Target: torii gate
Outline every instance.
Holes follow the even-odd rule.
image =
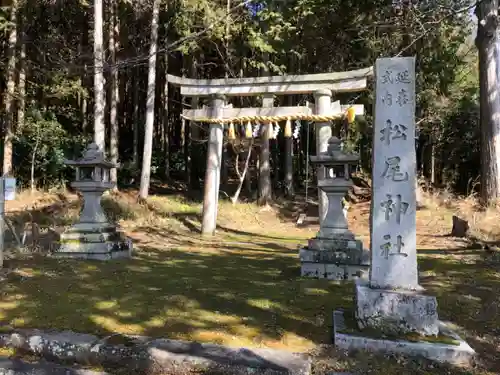
[[[305,118],[315,121],[316,141],[317,153],[326,151],[332,132],[329,120],[342,117],[347,107],[337,102],[332,104],[331,100],[333,93],[362,91],[366,89],[368,77],[373,76],[373,67],[353,71],[300,75],[292,75],[246,78],[199,80],[168,75],[169,83],[180,87],[181,95],[195,98],[211,96],[210,108],[183,110],[183,117],[192,121],[210,122],[207,158],[207,164],[204,188],[206,197],[211,196],[216,199],[210,200],[204,199],[203,206],[202,235],[215,233],[220,181],[220,169],[222,154],[224,124],[243,118],[255,118],[263,124],[262,134],[267,134],[268,118],[299,119]],[[310,94],[314,94],[315,102],[314,109],[308,106],[280,107],[273,108],[275,94]],[[226,96],[258,96],[263,95],[262,108],[237,108],[225,107]],[[323,220],[328,202],[326,196],[319,190],[319,220]],[[363,114],[362,106],[354,106],[356,114]],[[322,178],[323,170],[318,170],[318,178]]]

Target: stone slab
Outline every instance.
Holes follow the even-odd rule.
[[[57,252],[66,253],[90,253],[99,254],[117,252],[121,252],[126,251],[131,252],[133,246],[131,241],[125,241],[113,242],[109,241],[105,242],[84,242],[76,240],[72,241],[60,241],[61,245]]]
[[[99,260],[103,261],[117,259],[126,259],[131,258],[131,251],[122,251],[102,253],[78,252],[63,252],[59,251],[52,254],[52,257],[57,258],[79,259],[92,260]]]
[[[299,249],[299,257],[301,262],[321,263],[330,264],[361,264],[363,253],[363,249],[343,249],[339,248],[335,249],[313,250],[309,249]]]
[[[68,240],[73,241],[89,242],[91,243],[106,242],[110,241],[114,242],[119,241],[126,241],[126,237],[124,233],[115,231],[113,232],[105,232],[99,233],[93,232],[89,233],[75,232],[65,232],[60,235],[60,239],[62,243],[63,242]]]
[[[301,277],[320,279],[325,279],[341,281],[346,280],[355,280],[359,278],[366,278],[369,270],[369,265],[340,265],[317,263],[301,263]]]
[[[301,277],[316,278],[325,278],[326,270],[325,264],[319,263],[302,263],[301,266]]]
[[[43,357],[83,364],[103,365],[122,368],[129,370],[153,370],[158,373],[189,373],[186,371],[224,371],[220,373],[249,375],[272,374],[309,375],[311,371],[311,360],[308,354],[287,352],[282,350],[264,349],[230,348],[225,346],[164,339],[153,339],[146,337],[114,335],[101,339],[93,335],[81,334],[68,331],[63,332],[32,330],[17,330],[16,332],[0,334],[0,346],[26,350],[31,353],[35,353]],[[122,344],[110,344],[116,341],[117,336],[122,337]]]
[[[369,275],[369,264],[362,264],[358,265],[348,265],[344,266],[344,267],[346,274],[346,279],[349,280],[368,279]]]
[[[78,222],[80,223],[76,223],[66,230],[64,233],[87,233],[85,234],[96,233],[98,234],[103,233],[112,233],[118,231],[117,226],[109,223],[84,223]]]
[[[316,237],[308,240],[308,249],[313,250],[340,250],[359,251],[363,251],[363,245],[361,241],[347,237],[349,238],[332,238],[334,239]]]
[[[338,266],[333,264],[325,264],[325,275],[324,277],[329,280],[345,280],[346,278],[346,274],[345,270],[342,266]]]
[[[108,372],[96,371],[75,367],[62,366],[57,364],[45,361],[40,361],[36,363],[27,363],[17,359],[9,359],[4,357],[0,357],[0,375],[111,375]]]
[[[456,340],[459,344],[455,345],[441,343],[419,342],[412,342],[401,340],[396,340],[378,339],[349,334],[341,333],[339,331],[343,325],[344,311],[336,310],[333,315],[334,337],[333,336],[334,345],[339,348],[345,350],[363,350],[375,352],[403,354],[414,357],[422,357],[442,363],[447,363],[458,366],[469,365],[475,356],[475,351],[456,333],[451,329],[449,324],[439,321],[439,332],[451,337]]]
[[[114,236],[118,235],[123,238],[116,241],[112,241],[101,238],[96,238],[72,239],[70,235],[70,239],[62,237],[60,241],[60,246],[52,255],[53,257],[60,258],[85,259],[92,260],[107,260],[127,258],[132,257],[133,245],[132,241],[121,232],[117,232]]]
[[[347,229],[341,228],[335,228],[324,226],[317,232],[316,238],[321,239],[332,240],[336,239],[337,240],[346,240],[351,241],[355,240],[355,235]],[[345,218],[344,214],[342,209],[338,212]],[[328,226],[328,223],[324,224]]]
[[[371,242],[372,267],[370,277],[371,286],[375,288],[388,289],[416,289],[418,285],[416,238],[416,188],[415,105],[415,57],[399,57],[376,59],[376,82],[375,117],[373,131],[373,144],[374,156],[372,170]]]
[[[370,288],[368,283],[363,280],[358,280],[355,287],[356,311],[356,319],[361,329],[370,327],[385,333],[403,334],[413,332],[428,336],[439,334],[439,329],[436,297],[432,296],[424,295],[419,292],[386,290]]]

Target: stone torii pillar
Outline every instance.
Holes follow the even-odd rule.
[[[218,197],[219,193],[222,156],[223,138],[224,127],[222,123],[210,123],[207,153],[207,163],[204,187],[204,194],[202,220],[202,235],[214,235],[216,228],[216,222],[218,207]],[[216,94],[211,96],[211,118],[222,118],[222,111],[225,101],[225,96],[220,94]]]
[[[329,139],[332,137],[332,130],[330,122],[326,122],[322,123],[316,123],[315,128],[316,136],[315,134],[316,142],[316,155],[327,152]],[[321,89],[314,92],[315,102],[315,114],[320,115],[328,115],[331,111],[331,103],[332,91],[328,89]],[[328,210],[328,199],[325,192],[318,188],[318,195],[319,199],[318,203],[319,213],[319,221],[321,226]],[[317,178],[319,182],[325,178],[325,167],[319,167],[317,171]]]

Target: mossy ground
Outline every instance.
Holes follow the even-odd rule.
[[[368,354],[346,354],[325,346],[321,351],[317,347],[331,342],[332,312],[336,307],[352,308],[353,284],[321,280],[300,279],[299,274],[298,248],[317,232],[316,224],[297,229],[289,202],[283,202],[269,209],[264,209],[245,203],[233,206],[225,200],[220,203],[217,235],[205,240],[199,236],[201,205],[176,195],[154,195],[143,205],[135,204],[135,191],[108,196],[104,202],[108,214],[119,222],[134,242],[135,252],[133,259],[108,262],[50,259],[42,255],[20,256],[7,260],[4,280],[0,282],[0,324],[3,328],[30,327],[87,332],[102,336],[118,332],[226,344],[232,346],[267,347],[299,351],[314,350],[316,374],[325,374],[332,370],[379,374],[494,374],[500,367],[500,258],[495,251],[485,251],[468,241],[449,237],[452,211],[448,208],[429,207],[419,211],[417,217],[418,228],[420,280],[429,293],[437,296],[440,319],[452,321],[463,336],[478,353],[478,363],[472,369],[450,369],[430,363]],[[39,195],[31,216],[42,225],[62,227],[71,223],[80,211],[76,196],[60,195]],[[368,202],[352,206],[349,216],[351,229],[368,245]],[[9,202],[7,208],[12,222],[21,223],[29,217],[24,210],[15,211],[17,202]]]
[[[344,322],[345,326],[341,329],[337,329],[337,332],[357,336],[361,336],[376,339],[381,339],[395,341],[422,342],[446,344],[447,345],[460,345],[459,341],[452,337],[441,333],[436,336],[424,336],[417,333],[406,333],[402,334],[384,333],[372,328],[359,329],[358,325],[355,319],[355,314],[353,310],[344,310],[343,314],[344,316]]]

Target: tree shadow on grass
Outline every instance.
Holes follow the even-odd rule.
[[[10,268],[15,269],[0,286],[0,293],[4,296],[0,305],[0,324],[93,333],[102,336],[116,332],[226,344],[233,346],[268,346],[282,348],[304,348],[308,345],[328,344],[330,340],[331,310],[340,306],[349,308],[352,303],[353,287],[351,283],[340,285],[328,281],[299,279],[298,274],[283,272],[297,267],[297,261],[290,248],[269,248],[264,244],[256,244],[251,247],[219,244],[195,249],[190,241],[183,242],[180,235],[170,244],[174,249],[141,246],[133,259],[107,263],[99,262],[60,260],[38,257],[32,259],[11,261]],[[432,271],[435,275],[421,278],[429,293],[438,296],[440,318],[457,323],[465,330],[467,341],[477,350],[484,369],[494,370],[500,364],[495,333],[498,328],[498,313],[491,307],[499,302],[498,292],[500,280],[497,276],[499,267],[482,260],[472,264],[430,257],[420,259],[420,268],[422,272]],[[165,244],[171,234],[162,232]]]
[[[148,205],[150,210],[160,216],[173,218],[180,222],[189,230],[194,233],[201,233],[201,223],[202,217],[200,213],[190,212],[164,212],[158,209],[153,205]],[[294,241],[303,242],[304,238],[278,236],[268,235],[261,232],[259,233],[244,231],[217,224],[216,230],[221,234],[226,235],[242,236],[252,240],[259,239],[259,240],[266,239],[281,241]]]
[[[4,297],[0,322],[4,325],[25,326],[46,329],[66,329],[103,335],[116,331],[159,337],[197,340],[238,345],[305,346],[329,341],[329,315],[334,305],[345,305],[350,299],[346,287],[319,280],[300,280],[299,274],[291,278],[284,276],[283,270],[295,267],[296,260],[285,253],[261,252],[251,249],[240,255],[232,249],[197,252],[144,248],[132,260],[109,263],[76,261],[39,258],[12,261],[11,268],[20,270],[9,275],[7,280],[0,285]]]
[[[0,324],[88,332],[104,336],[115,332],[138,333],[155,337],[164,337],[253,346],[266,345],[286,348],[328,343],[330,339],[331,311],[338,306],[349,307],[352,303],[352,284],[337,285],[323,280],[305,280],[299,278],[296,250],[284,245],[286,238],[219,227],[225,237],[216,237],[210,241],[202,241],[196,232],[181,233],[167,228],[145,227],[136,229],[161,239],[154,246],[146,242],[148,238],[135,240],[140,249],[133,259],[108,263],[60,260],[38,257],[22,260],[10,260],[8,266],[14,270],[1,285]],[[482,368],[492,370],[500,367],[498,347],[500,300],[500,262],[486,253],[478,258],[478,251],[449,250],[447,254],[462,254],[462,259],[429,257],[431,250],[420,250],[420,270],[431,274],[420,279],[429,293],[438,296],[440,318],[451,321],[464,329],[467,341],[478,351]],[[51,215],[60,220],[56,211],[77,208],[78,202],[40,210],[40,215]],[[200,216],[189,212],[175,212],[168,214],[178,219],[184,218],[196,224]],[[129,207],[120,207],[118,216],[129,215]],[[231,235],[250,241],[228,241]]]
[[[462,329],[466,340],[476,351],[483,366],[491,371],[500,368],[500,325],[498,319],[500,312],[500,262],[491,257],[489,253],[484,251],[480,255],[476,249],[458,249],[454,250],[448,250],[448,254],[458,254],[459,258],[445,257],[438,258],[425,256],[419,258],[419,271],[426,276],[420,277],[421,284],[426,288],[428,293],[437,297],[439,315],[440,319],[452,322]],[[433,250],[419,250],[419,254],[430,254]]]

